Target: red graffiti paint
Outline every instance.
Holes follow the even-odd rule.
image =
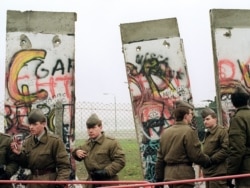
[[[235,75],[235,68],[236,70],[235,64],[231,61],[227,59],[223,59],[219,60],[218,64],[218,68],[219,80],[234,79]]]

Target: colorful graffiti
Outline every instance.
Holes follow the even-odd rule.
[[[250,64],[250,58],[244,63],[243,61],[237,60],[237,62],[235,62],[229,59],[220,59],[218,62],[218,75],[220,86],[220,97],[222,106],[223,124],[225,126],[229,126],[230,117],[234,114],[235,110],[231,102],[231,94],[236,90],[234,89],[238,86],[244,87],[249,93],[250,95],[250,78],[249,80],[250,70],[249,68]]]
[[[66,57],[58,58],[53,61],[51,59],[47,59],[47,51],[43,49],[29,49],[27,50],[21,50],[16,52],[10,60],[6,70],[6,81],[5,104],[5,132],[13,136],[14,139],[18,138],[21,144],[24,139],[29,133],[29,128],[27,124],[27,116],[31,109],[38,108],[43,111],[47,118],[47,127],[49,131],[61,136],[64,142],[70,157],[70,154],[75,137],[74,112],[75,105],[74,104],[74,59]],[[74,159],[70,158],[72,167],[72,179],[75,179],[75,164]]]
[[[161,133],[166,127],[171,126],[174,122],[172,115],[172,113],[175,107],[175,102],[180,99],[188,101],[192,103],[192,96],[190,90],[190,86],[186,68],[182,62],[176,63],[176,60],[171,59],[165,54],[159,54],[152,52],[138,52],[135,56],[134,61],[126,62],[126,69],[135,117],[136,126],[140,127],[141,135],[140,146],[141,156],[143,164],[144,174],[144,179],[151,182],[155,182],[155,164],[157,156],[157,152],[159,145],[159,138]]]

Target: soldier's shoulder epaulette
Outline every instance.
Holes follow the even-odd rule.
[[[227,129],[227,127],[220,125],[217,127],[220,129]]]
[[[111,140],[115,140],[115,138],[110,136],[106,136],[106,138]]]
[[[28,139],[32,137],[31,133],[30,135],[26,136],[25,139]]]
[[[12,137],[10,135],[5,133],[1,133],[1,135],[7,137]]]
[[[33,135],[29,135],[27,136],[25,137],[28,138],[29,138]]]
[[[190,128],[194,130],[198,129],[195,127],[196,126],[190,125]]]
[[[59,139],[60,138],[59,135],[53,134],[49,134],[47,135],[53,138]]]
[[[27,135],[24,139],[24,140],[31,139],[32,135],[30,134],[31,135]]]
[[[167,129],[171,127],[171,125],[167,126],[162,129]]]

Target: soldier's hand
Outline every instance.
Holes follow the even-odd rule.
[[[164,188],[164,185],[156,185],[153,187],[158,188]]]
[[[201,166],[204,168],[208,168],[212,166],[213,164],[211,159],[209,157],[209,160]]]
[[[93,178],[93,179],[97,180],[101,180],[108,179],[110,177],[106,170],[104,169],[102,170],[97,170],[93,171],[91,175]]]
[[[88,152],[83,150],[80,150],[80,149],[76,151],[76,154],[79,159],[84,159],[87,155]]]
[[[5,165],[0,165],[0,175],[5,173]]]
[[[0,180],[9,180],[9,176],[5,173],[0,175]]]
[[[9,180],[10,179],[10,175],[5,171],[5,169],[4,165],[0,165],[0,180]]]
[[[155,188],[164,188],[164,185],[155,185]],[[162,179],[158,179],[157,177],[156,181],[157,183],[165,181]]]
[[[11,142],[10,146],[13,153],[17,154],[18,155],[21,153],[21,149],[19,144],[15,141]]]
[[[63,184],[57,184],[56,183],[55,188],[65,188],[67,186]]]
[[[0,178],[0,180],[9,180],[10,179],[10,175],[4,170],[1,169]]]

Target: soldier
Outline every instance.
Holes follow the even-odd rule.
[[[202,117],[207,131],[203,142],[203,152],[209,156],[212,162],[212,164],[210,167],[201,169],[203,170],[204,177],[210,177],[223,176],[227,175],[226,160],[228,156],[228,132],[227,128],[224,127],[217,124],[217,116],[215,112],[210,108],[207,107],[201,111],[201,115]],[[215,181],[206,181],[206,188],[227,188],[227,181],[225,180],[219,180]]]
[[[0,180],[10,180],[11,176],[15,174],[18,169],[18,164],[14,161],[10,159],[11,151],[10,145],[12,141],[11,136],[6,134],[0,133]],[[12,185],[10,184],[0,184],[0,188],[12,188]]]
[[[210,158],[206,155],[202,153],[201,149],[201,145],[198,136],[197,132],[194,127],[191,126],[191,122],[193,118],[193,106],[186,102],[180,101],[176,107],[174,111],[175,124],[164,130],[160,138],[160,144],[159,149],[157,154],[156,169],[156,182],[171,181],[189,179],[195,179],[195,172],[193,167],[193,163],[195,163],[203,166],[207,166],[211,165]],[[187,183],[183,184],[168,185],[171,188],[189,188],[194,187],[194,183]]]
[[[12,152],[15,153],[14,159],[23,167],[31,170],[31,174],[28,180],[54,180],[58,181],[63,180],[69,180],[71,169],[69,158],[65,146],[63,142],[59,137],[48,132],[46,126],[47,124],[45,116],[40,109],[35,109],[30,112],[28,116],[28,120],[30,131],[30,135],[25,138],[22,148],[21,149],[16,142],[12,142],[11,145]],[[28,184],[26,188],[59,188],[64,186],[60,184],[57,185],[53,184]]]
[[[233,116],[230,121],[229,134],[229,146],[228,169],[228,175],[242,174],[246,173],[250,173],[250,116],[249,97],[249,93],[245,89],[241,87],[237,87],[234,93],[231,94],[231,101],[236,110],[235,114]],[[250,187],[250,177],[244,178],[235,179],[235,183],[237,188],[246,188]],[[228,185],[231,186],[231,181],[228,181]]]
[[[125,155],[122,149],[116,139],[112,138],[113,137],[106,136],[102,130],[102,122],[96,114],[92,114],[87,120],[86,124],[89,138],[84,145],[80,146],[73,150],[72,155],[78,162],[83,160],[89,176],[88,176],[87,180],[104,181],[119,180],[117,173],[121,171],[125,165]],[[91,187],[102,186],[106,185],[93,185],[89,184],[85,186],[89,188]]]

